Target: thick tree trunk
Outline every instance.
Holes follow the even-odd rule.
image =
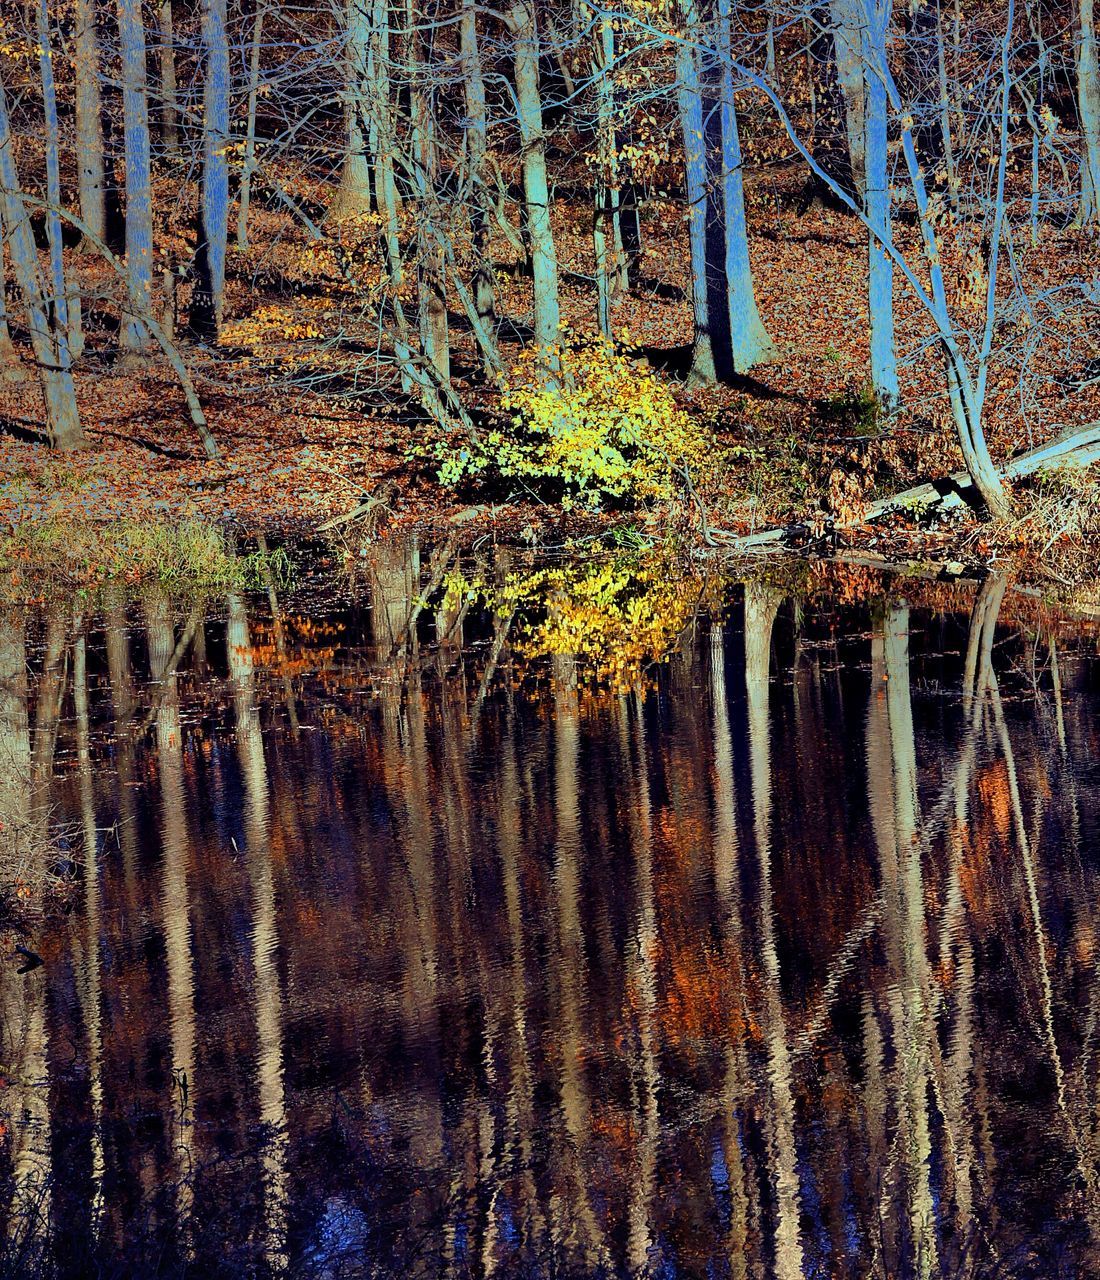
[[[364,126],[369,117],[367,99],[372,71],[371,60],[371,23],[370,0],[348,0],[345,13],[346,33],[344,103],[346,150],[339,186],[329,209],[329,216],[338,219],[370,212],[372,205],[372,153]]]
[[[559,272],[550,214],[550,200],[539,76],[539,44],[533,0],[520,0],[509,9],[508,21],[514,38],[514,65],[522,159],[525,209],[532,265],[534,300],[534,340],[548,369],[556,369],[558,362],[557,350],[560,338]]]
[[[721,60],[722,210],[725,238],[724,273],[730,332],[730,357],[734,372],[741,373],[775,356],[775,349],[759,315],[750,263],[743,179],[743,160],[734,100],[734,84],[731,43],[731,0],[719,0],[718,48]]]
[[[863,24],[863,12],[860,0],[830,0],[830,14],[833,26],[833,41],[837,78],[843,101],[845,130],[848,144],[851,192],[861,199],[865,188],[865,85],[863,67],[861,28]]]
[[[139,315],[152,312],[152,271],[153,253],[150,143],[146,86],[146,45],[140,0],[118,0],[118,19],[121,45],[126,188],[126,254],[131,296],[141,300],[142,306],[136,314],[128,309],[122,320],[121,347],[126,357],[133,359],[145,353],[149,344],[149,334]]]

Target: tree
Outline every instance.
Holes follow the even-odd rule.
[[[72,373],[67,334],[58,311],[48,307],[40,273],[34,237],[14,159],[7,92],[0,80],[0,221],[10,249],[13,271],[22,296],[25,317],[45,402],[47,430],[52,444],[63,450],[77,449],[84,442]]]
[[[136,313],[129,308],[124,315],[120,340],[124,356],[131,362],[145,354],[149,344],[149,335],[140,315],[152,312],[153,225],[151,164],[146,75],[146,47],[140,0],[118,0],[118,20],[121,50],[126,202],[125,219],[126,258],[131,294],[144,304]]]
[[[75,0],[74,21],[74,49],[76,150],[80,211],[83,219],[101,240],[106,235],[104,138],[100,81],[100,59],[95,0]]]
[[[226,21],[226,0],[204,0],[203,33],[205,57],[203,132],[202,232],[196,259],[196,282],[190,317],[191,329],[199,336],[216,340],[223,321],[229,216],[229,180],[227,150],[229,143],[229,54]]]

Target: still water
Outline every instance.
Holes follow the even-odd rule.
[[[546,570],[515,552],[468,562],[414,543],[383,544],[356,573],[197,603],[158,589],[0,610],[0,785],[8,881],[33,909],[44,866],[64,907],[5,940],[0,982],[1,1274],[250,1276],[1081,1277],[1100,1274],[1100,937],[1100,676],[1095,625],[1052,616],[1002,582],[948,586],[841,569],[807,569],[750,583],[629,562]]]

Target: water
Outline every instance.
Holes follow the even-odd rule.
[[[359,574],[204,604],[154,591],[0,611],[0,742],[7,867],[21,858],[25,907],[47,868],[65,909],[21,937],[45,964],[19,975],[8,935],[1,978],[4,1274],[138,1275],[826,1277],[1091,1276],[1099,1272],[1097,980],[1100,670],[1092,625],[1051,617],[1001,583],[951,587],[849,570],[794,570],[769,584],[675,576],[636,559],[545,570],[518,552],[471,560],[440,603],[443,554],[409,544],[384,545]]]

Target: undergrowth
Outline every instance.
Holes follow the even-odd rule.
[[[111,581],[156,582],[170,588],[207,592],[230,589],[248,589],[263,586],[268,573],[284,585],[291,569],[284,551],[240,553],[220,527],[191,518],[176,523],[152,519],[128,520],[103,523],[58,517],[14,526],[7,535],[0,535],[0,594],[17,598],[52,585],[89,587]]]

